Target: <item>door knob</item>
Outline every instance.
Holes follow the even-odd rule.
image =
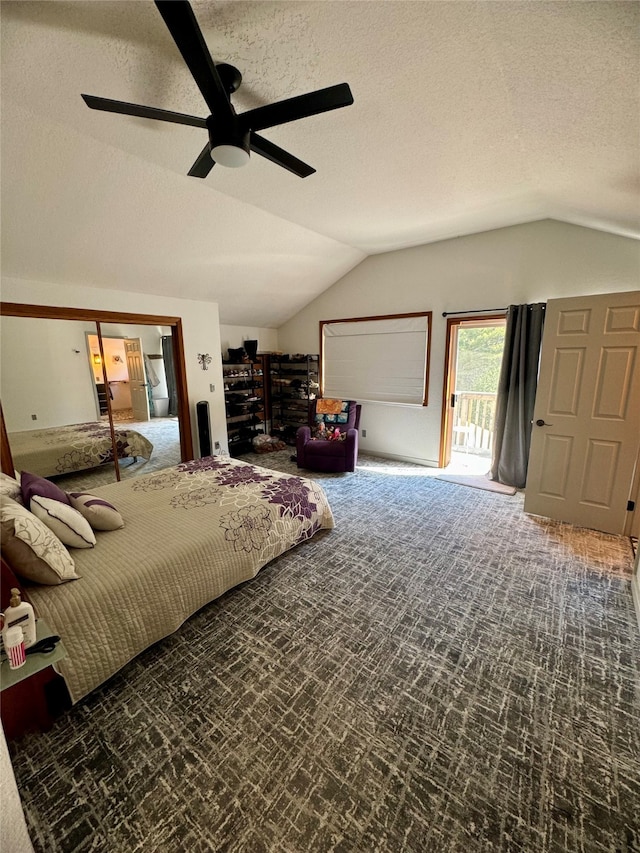
[[[537,419],[535,422],[536,425],[540,427],[545,426],[554,426],[551,424],[547,423],[542,419]]]

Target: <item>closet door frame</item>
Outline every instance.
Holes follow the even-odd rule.
[[[193,446],[187,384],[183,334],[181,318],[159,315],[135,314],[87,309],[68,308],[17,303],[0,302],[0,316],[61,320],[76,320],[99,323],[117,323],[137,325],[157,325],[171,328],[177,389],[179,397],[178,410],[181,458],[183,462],[193,459]],[[2,409],[0,403],[0,467],[4,473],[14,476],[14,467]],[[115,441],[112,421],[110,417],[112,441]],[[98,335],[100,340],[100,326],[97,325]]]

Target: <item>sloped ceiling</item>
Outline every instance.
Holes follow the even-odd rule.
[[[350,83],[355,105],[267,131],[263,135],[314,166],[318,173],[302,180],[257,156],[240,171],[215,167],[205,181],[185,175],[207,139],[203,130],[90,111],[79,96],[86,93],[205,116],[207,109],[153,2],[106,2],[17,2],[2,0],[2,272],[8,276],[218,301],[222,323],[279,326],[368,255],[541,218],[553,218],[640,238],[640,6],[630,2],[428,2],[395,0],[298,2],[196,2],[192,5],[215,61],[236,64],[245,80],[233,100],[238,111],[340,82]]]

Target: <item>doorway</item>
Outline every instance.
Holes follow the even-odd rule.
[[[128,339],[119,336],[115,337],[102,336],[103,351],[107,381],[106,386],[104,382],[99,342],[97,334],[86,333],[89,361],[99,416],[103,420],[108,420],[107,395],[110,399],[113,421],[120,422],[137,420],[142,421],[149,421],[149,410],[145,391],[141,406],[138,397],[134,398],[134,392],[127,350]],[[146,386],[143,375],[142,383]]]
[[[497,391],[504,346],[506,319],[504,314],[447,318],[447,340],[445,358],[445,373],[439,467],[454,467],[457,473],[476,474],[481,475],[487,473],[491,465],[491,460]]]

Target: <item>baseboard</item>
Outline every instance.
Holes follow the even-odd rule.
[[[638,623],[639,631],[640,629],[640,580],[636,572],[632,580],[632,592],[636,615]]]
[[[368,450],[360,442],[359,449],[363,454],[374,457],[410,463],[420,465],[426,467],[438,467],[437,461],[402,455],[399,455],[383,452]]]
[[[639,548],[636,557],[634,571],[632,578],[632,593],[636,615],[639,629],[640,629],[640,550]]]

